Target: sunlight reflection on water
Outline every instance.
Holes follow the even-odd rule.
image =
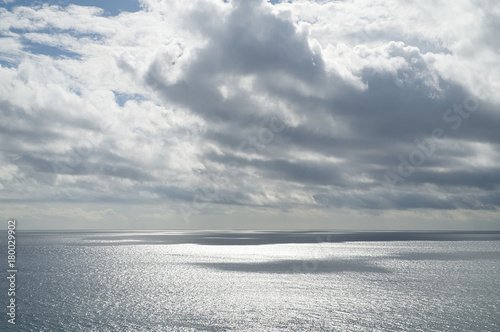
[[[500,307],[500,241],[467,241],[445,242],[440,241],[309,243],[291,243],[256,245],[202,245],[194,243],[157,244],[154,237],[148,240],[148,234],[106,234],[102,235],[74,234],[39,234],[31,239],[27,236],[19,251],[19,328],[24,331],[229,331],[299,331],[425,330],[496,331],[500,325],[498,314]]]

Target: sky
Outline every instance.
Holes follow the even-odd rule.
[[[4,219],[17,218],[21,229],[361,229],[373,230],[452,229],[500,230],[500,4],[495,0],[436,1],[376,0],[322,1],[318,0],[264,1],[254,0],[26,1],[0,0],[0,210]]]

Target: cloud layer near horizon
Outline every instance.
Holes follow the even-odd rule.
[[[500,7],[493,1],[464,1],[451,6],[430,1],[414,2],[388,1],[294,1],[273,4],[260,1],[143,1],[140,10],[113,15],[96,7],[69,5],[15,6],[0,8],[0,86],[1,148],[0,182],[3,202],[112,202],[140,204],[162,203],[176,213],[220,213],[254,207],[281,211],[336,208],[377,211],[419,209],[496,211],[500,205],[500,96],[499,25]]]

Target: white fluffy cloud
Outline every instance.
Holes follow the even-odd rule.
[[[88,210],[77,215],[84,222],[109,213],[102,205],[137,206],[137,210],[126,208],[129,220],[142,216],[157,223],[162,213],[170,220],[189,222],[195,218],[203,228],[215,215],[226,216],[259,212],[275,222],[293,214],[345,211],[388,214],[403,210],[413,213],[412,222],[420,211],[477,211],[469,220],[479,220],[478,213],[495,214],[500,204],[499,133],[500,78],[499,7],[495,2],[464,1],[453,5],[431,1],[292,1],[274,4],[260,1],[169,1],[143,0],[139,11],[109,15],[101,8],[72,5],[7,6],[0,10],[0,83],[1,151],[0,183],[2,204],[46,204],[46,215],[69,216],[54,205],[63,204],[84,205]],[[144,212],[145,206],[155,206],[154,212]]]

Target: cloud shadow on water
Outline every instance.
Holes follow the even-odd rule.
[[[315,274],[326,273],[333,274],[346,272],[389,273],[388,269],[370,264],[366,261],[353,259],[352,260],[340,259],[333,259],[311,260],[284,260],[260,262],[245,262],[195,263],[193,265],[221,271],[243,272],[250,273],[272,273],[283,274],[302,273]]]

